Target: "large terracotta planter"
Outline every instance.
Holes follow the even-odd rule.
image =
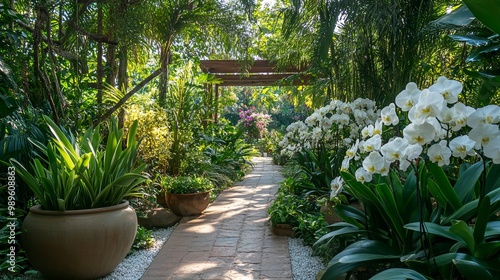
[[[210,192],[208,191],[206,192],[190,194],[174,194],[166,193],[166,202],[170,210],[174,213],[179,216],[187,216],[198,215],[202,213],[208,206],[210,201]]]
[[[22,247],[26,252],[27,256],[33,267],[50,279],[94,279],[110,274],[125,257],[133,244],[137,228],[137,218],[134,210],[130,207],[128,201],[115,206],[83,210],[55,211],[42,210],[40,205],[33,206],[23,223]]]

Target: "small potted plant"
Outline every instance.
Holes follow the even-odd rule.
[[[280,236],[287,236],[294,237],[293,227],[298,226],[298,216],[302,213],[300,208],[303,203],[300,198],[290,193],[282,192],[278,192],[277,196],[269,208],[268,212],[272,225],[273,233]]]
[[[110,123],[106,142],[100,133],[100,127],[89,128],[79,142],[72,134],[66,135],[49,117],[43,117],[53,136],[47,145],[33,141],[43,156],[33,160],[30,170],[12,158],[11,163],[15,168],[18,175],[33,191],[39,204],[31,207],[29,213],[23,222],[21,244],[34,268],[50,279],[95,279],[106,275],[113,271],[129,252],[135,238],[137,227],[137,217],[126,198],[143,195],[142,184],[147,178],[143,173],[147,165],[138,163],[136,159],[138,144],[136,137],[137,122],[130,127],[126,139],[123,129],[119,129],[115,118]]]
[[[208,207],[210,200],[210,192],[214,187],[211,181],[203,177],[193,175],[191,176],[185,176],[171,177],[167,176],[163,179],[162,184],[165,189],[165,196],[167,205],[172,212],[179,216],[184,216],[199,215]]]

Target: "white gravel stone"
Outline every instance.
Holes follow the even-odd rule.
[[[325,265],[324,265],[319,257],[313,256],[313,252],[311,247],[304,245],[302,239],[298,238],[288,238],[289,251],[291,259],[292,271],[293,276],[293,280],[311,280],[316,279],[316,275],[320,270],[325,269]]]
[[[159,229],[153,230],[152,234],[154,239],[154,243],[152,247],[145,250],[139,250],[128,256],[124,259],[112,273],[103,278],[100,278],[100,280],[135,280],[140,279],[148,267],[171,234],[175,228],[175,225],[166,229]]]

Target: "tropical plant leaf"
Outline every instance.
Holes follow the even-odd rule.
[[[486,195],[482,201],[481,201],[479,206],[477,219],[474,228],[473,234],[474,240],[476,244],[480,244],[484,242],[485,234],[488,221],[491,213],[490,212],[490,198]]]
[[[456,192],[453,188],[446,175],[441,167],[434,163],[429,163],[429,168],[435,180],[435,182],[431,180],[428,185],[429,189],[436,199],[440,200],[443,205],[446,205],[445,201],[451,206],[454,211],[460,208],[462,204]]]
[[[399,268],[391,268],[393,269],[388,269],[381,272],[377,274],[370,278],[370,280],[399,280],[403,279],[420,280],[429,280],[425,276],[416,271],[411,269]]]
[[[367,222],[365,213],[357,208],[350,205],[346,205],[340,204],[334,206],[334,211],[345,221],[361,229],[364,229]]]
[[[393,259],[399,259],[401,255],[382,254],[358,253],[360,254],[356,254],[345,256],[339,259],[340,264],[341,263],[350,263],[363,262],[376,260]]]
[[[466,26],[470,24],[475,18],[471,11],[469,9],[466,5],[462,5],[450,12],[442,16],[438,19],[432,22],[432,24],[442,25],[449,26]]]
[[[455,259],[454,258],[453,263],[457,268],[462,275],[467,279],[494,280],[499,278],[497,278],[493,277],[492,273],[489,271],[485,269],[483,265],[471,260],[467,260]]]
[[[455,190],[460,201],[464,203],[468,202],[472,200],[475,186],[484,169],[483,168],[483,162],[479,161],[471,166],[464,172],[460,175],[455,185]]]
[[[423,225],[425,227],[425,231],[429,233],[461,242],[464,244],[466,243],[465,241],[455,234],[449,231],[450,227],[446,226],[442,226],[437,224],[426,222],[424,222]],[[414,231],[421,232],[421,226],[419,222],[414,222],[416,223],[412,223],[405,225],[405,228],[409,229]]]
[[[478,36],[472,35],[450,35],[450,39],[451,38],[456,41],[460,42],[464,42],[469,45],[474,46],[482,46],[486,45],[491,41],[489,40]]]
[[[327,244],[332,240],[338,236],[355,233],[360,233],[364,232],[364,231],[350,224],[347,224],[346,226],[336,230],[329,232],[328,233],[324,235],[313,244],[313,246],[316,246],[323,243],[327,241]]]
[[[384,218],[389,218],[387,223],[399,236],[400,240],[404,240],[406,235],[406,231],[404,227],[403,221],[399,213],[393,194],[389,188],[388,184],[380,184],[376,186],[376,192],[378,196],[383,209],[384,209],[385,213],[383,214]]]
[[[476,245],[473,234],[473,231],[465,222],[461,221],[457,221],[456,223],[449,228],[449,232],[454,234],[459,238],[457,239],[453,239],[462,242],[465,248],[466,247],[474,256]]]
[[[498,16],[500,13],[500,2],[496,0],[464,0],[464,2],[477,19],[480,21],[496,33],[500,35],[500,23],[498,20]]]
[[[500,171],[500,164],[491,164],[493,165],[489,168],[488,173],[486,178],[485,189],[486,193],[489,193],[494,190],[500,188],[500,175],[499,177]]]
[[[391,247],[385,242],[373,240],[361,240],[350,245],[341,252],[332,258],[328,265],[327,269],[321,279],[336,279],[342,275],[359,267],[371,263],[380,263],[385,261],[390,262],[397,260],[400,258],[399,252]],[[343,263],[339,261],[345,257],[349,258],[345,258],[350,262]],[[359,259],[356,262],[356,256],[359,255]],[[378,254],[380,258],[375,257]],[[392,258],[393,256],[397,257]]]

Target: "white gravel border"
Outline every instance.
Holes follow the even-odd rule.
[[[139,250],[128,256],[124,259],[112,273],[103,278],[100,278],[100,280],[135,280],[140,279],[153,260],[173,231],[177,225],[175,225],[165,229],[157,229],[153,230],[152,234],[154,242],[152,247],[144,250]]]
[[[324,265],[319,257],[313,256],[313,252],[312,248],[303,244],[303,240],[299,238],[292,238],[288,237],[288,242],[292,268],[293,280],[309,280],[316,279],[316,275],[320,270],[325,269],[325,265]]]

